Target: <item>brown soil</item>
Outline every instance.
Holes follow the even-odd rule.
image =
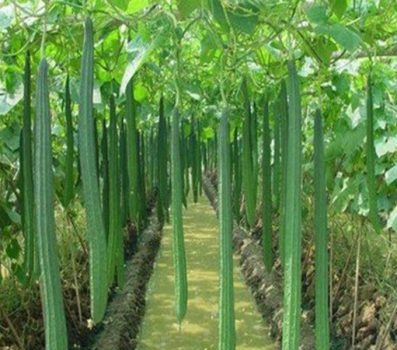
[[[93,350],[134,350],[137,344],[136,339],[145,310],[145,299],[147,284],[152,274],[155,259],[160,245],[161,237],[161,230],[155,214],[151,219],[149,226],[142,234],[138,246],[137,252],[127,264],[126,277],[126,283],[124,289],[116,293],[112,301],[109,305],[102,329],[98,334],[95,339],[92,346],[86,347]]]

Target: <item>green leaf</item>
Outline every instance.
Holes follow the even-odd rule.
[[[13,5],[10,5],[0,8],[0,29],[6,29],[11,25],[14,18],[14,9]]]
[[[148,0],[136,0],[130,1],[126,0],[127,4],[129,2],[128,8],[128,12],[132,13],[137,12],[148,6],[150,3],[150,1]]]
[[[258,17],[254,10],[256,8],[245,6],[240,6],[239,10],[231,11],[225,8],[224,8],[220,0],[209,0],[209,7],[216,21],[219,23],[223,30],[228,31],[230,28],[229,23],[235,30],[250,34],[254,31],[254,30],[258,21]]]
[[[8,113],[13,107],[17,105],[18,102],[22,99],[23,95],[23,85],[21,84],[17,87],[16,92],[12,94],[5,91],[0,88],[0,115],[4,115]]]
[[[21,224],[21,217],[19,213],[14,209],[16,208],[10,207],[5,207],[4,209],[6,212],[8,216],[12,223],[19,225]]]
[[[344,26],[338,23],[331,24],[321,24],[315,28],[315,33],[320,34],[328,35],[331,37],[340,45],[349,51],[354,51],[360,46],[361,42],[361,38],[358,34]]]
[[[113,0],[112,3],[118,7],[123,10],[126,10],[129,4],[129,0]],[[141,1],[133,1],[130,3],[134,4],[138,2],[138,3]]]
[[[391,212],[387,221],[387,228],[391,228],[397,231],[397,205]]]
[[[205,62],[209,62],[219,47],[218,43],[213,33],[209,31],[202,39],[201,42],[200,57],[201,61]]]
[[[137,36],[135,40],[128,45],[127,50],[135,55],[132,59],[128,64],[126,68],[121,82],[120,89],[120,95],[124,94],[128,83],[142,65],[147,59],[152,51],[160,45],[161,41],[161,37],[159,34],[151,43],[144,42],[141,36]]]
[[[134,97],[137,102],[141,102],[146,99],[148,95],[148,91],[147,90],[142,84],[143,83],[137,83],[134,87]]]
[[[334,192],[331,197],[333,198],[331,203],[333,208],[336,212],[342,212],[346,210],[350,202],[354,197],[354,195],[360,192],[359,187],[360,183],[360,179],[351,178],[342,180],[342,183],[335,187]]]
[[[17,240],[16,239],[12,239],[10,243],[8,245],[6,249],[7,256],[12,259],[17,259],[19,255],[19,253],[21,249],[19,244]]]
[[[337,48],[334,42],[329,39],[323,37],[316,41],[314,47],[317,54],[325,64],[329,64],[332,54]]]
[[[347,4],[347,0],[332,0],[331,3],[331,9],[334,14],[339,18],[341,18],[345,12],[347,8],[348,2]]]
[[[2,229],[11,224],[11,221],[9,216],[7,212],[3,206],[1,204],[0,207],[0,228]]]
[[[225,16],[225,12],[220,0],[208,0],[209,2],[209,7],[212,14],[215,19],[220,25],[223,29],[229,29],[229,25],[228,24]]]
[[[395,181],[397,178],[397,165],[394,165],[393,167],[386,171],[385,176],[385,180],[388,185]]]
[[[254,31],[258,21],[258,16],[256,15],[247,15],[244,10],[244,13],[243,11],[239,12],[233,12],[227,11],[227,15],[234,29],[243,32],[247,34],[251,34]]]
[[[326,11],[326,6],[322,5],[315,4],[307,9],[306,11],[306,15],[311,23],[316,24],[324,24],[328,21],[328,17]]]
[[[214,137],[215,133],[212,127],[204,127],[202,130],[201,137],[205,140],[212,139]]]
[[[381,157],[389,153],[393,153],[397,151],[397,136],[393,136],[388,138],[382,137],[382,138],[375,141],[375,145],[376,153],[378,157]]]
[[[178,5],[178,9],[182,16],[183,17],[188,17],[193,11],[201,6],[202,1],[200,0],[188,0],[190,1],[182,0],[177,0]]]

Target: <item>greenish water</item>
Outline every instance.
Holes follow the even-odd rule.
[[[188,313],[181,327],[177,324],[174,308],[174,291],[171,237],[172,231],[169,225],[165,226],[162,246],[149,287],[146,312],[141,331],[138,350],[152,350],[156,349],[175,350],[202,350],[217,349],[218,339],[218,237],[217,220],[214,212],[205,198],[201,198],[198,204],[189,203],[189,209],[184,211],[184,221],[189,287]],[[268,335],[268,331],[259,314],[255,308],[253,299],[245,286],[235,260],[234,278],[237,343],[237,350],[270,350],[275,348],[272,341]]]

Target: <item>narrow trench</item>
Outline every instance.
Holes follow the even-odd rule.
[[[184,224],[189,286],[189,293],[188,312],[181,328],[177,323],[174,304],[174,283],[172,259],[172,225],[165,225],[161,249],[158,256],[154,272],[150,282],[147,297],[146,311],[138,341],[138,350],[170,349],[177,350],[201,350],[218,349],[218,275],[218,233],[216,216],[205,197],[201,197],[197,204],[189,202],[188,209],[184,211]],[[268,334],[268,330],[261,317],[255,308],[254,301],[244,283],[235,258],[234,280],[237,344],[237,350],[270,350],[276,347]]]

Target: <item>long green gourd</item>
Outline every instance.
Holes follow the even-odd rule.
[[[100,141],[98,129],[99,129],[100,120],[95,110],[93,110],[94,128],[94,137],[95,143],[94,141],[95,147],[95,159],[97,170],[97,174],[100,174]]]
[[[114,94],[111,94],[109,104],[110,117],[109,134],[109,213],[109,225],[108,248],[107,254],[108,260],[108,284],[109,288],[113,284],[116,270],[117,268],[117,285],[122,289],[124,282],[124,270],[123,247],[121,220],[120,214],[121,210],[120,205],[120,183],[119,160],[119,145],[117,125],[117,117],[114,98]]]
[[[64,199],[64,203],[65,207],[68,207],[74,195],[74,173],[73,169],[74,161],[74,139],[73,132],[72,109],[70,91],[70,80],[68,75],[66,80],[65,89],[65,107],[66,129],[66,147],[65,170],[65,180]]]
[[[301,122],[301,104],[298,78],[294,61],[288,61],[288,91],[289,101],[288,136],[287,164],[288,170],[286,176],[285,228],[284,275],[283,331],[282,350],[298,350],[299,346],[301,309],[301,176],[302,139]]]
[[[120,148],[119,152],[120,156],[121,185],[121,197],[122,195],[121,202],[122,203],[121,210],[121,220],[122,228],[126,226],[127,222],[129,207],[129,199],[128,195],[129,191],[128,177],[127,158],[127,150],[126,129],[123,116],[121,114],[120,127]]]
[[[272,201],[271,172],[271,140],[269,122],[269,111],[268,100],[266,99],[264,104],[263,123],[263,132],[262,167],[262,206],[262,242],[264,261],[267,270],[270,272],[272,268],[273,264],[272,237]]]
[[[154,152],[147,152],[146,155],[145,160],[147,169],[147,173],[145,177],[147,185],[147,188],[153,188],[153,175],[154,171],[153,164],[154,166],[154,161],[153,161],[155,156]],[[151,126],[148,132],[148,135],[146,139],[147,141],[148,149],[155,149],[154,142],[153,127]]]
[[[157,184],[157,176],[158,170],[157,172],[158,160],[158,153],[156,152],[148,152],[151,156],[151,184],[150,189],[154,189]],[[157,129],[153,124],[151,127],[151,144],[150,149],[153,150],[159,149],[158,148],[157,144],[158,140],[156,133]]]
[[[33,174],[32,157],[32,140],[31,117],[31,77],[30,54],[28,50],[25,57],[24,80],[24,97],[23,120],[21,156],[22,194],[22,224],[25,240],[24,270],[26,275],[27,280],[30,280],[36,269],[37,260],[35,256],[35,249],[34,210]]]
[[[367,184],[369,199],[369,217],[376,232],[379,233],[381,230],[381,228],[378,216],[378,211],[376,190],[375,167],[375,162],[376,156],[374,142],[374,128],[373,107],[372,82],[371,75],[369,75],[367,81],[367,111],[366,134],[367,140],[366,144],[367,162]]]
[[[139,210],[138,219],[140,227],[144,226],[146,219],[146,184],[145,180],[146,176],[145,152],[145,143],[144,132],[142,131],[137,133],[138,139],[138,153],[139,157],[138,178],[138,196],[139,200],[138,204],[139,204],[138,210]]]
[[[233,212],[235,217],[238,222],[241,218],[240,216],[241,194],[241,169],[240,158],[241,160],[240,153],[240,143],[238,137],[238,128],[236,127],[234,131],[233,144],[233,161],[232,159],[233,167],[233,176],[234,182],[233,180],[234,185],[233,192]]]
[[[136,125],[136,113],[133,89],[133,79],[127,84],[126,91],[126,107],[127,141],[127,163],[128,167],[129,189],[129,215],[130,219],[134,224],[138,225],[139,207],[138,178],[138,169],[139,165],[138,150],[138,141]]]
[[[181,125],[180,141],[181,159],[182,184],[183,192],[183,196],[182,198],[184,207],[187,208],[187,199],[189,194],[190,188],[189,176],[188,161],[188,155],[187,148],[188,146],[186,141],[185,132],[185,122],[182,118]]]
[[[168,176],[167,167],[167,152],[168,148],[167,141],[167,126],[165,117],[164,112],[164,100],[162,96],[160,100],[159,111],[158,134],[158,141],[157,145],[158,155],[157,162],[158,160],[158,165],[157,170],[159,194],[157,200],[157,210],[159,221],[163,225],[166,215],[168,218],[168,187],[167,180]]]
[[[259,169],[258,152],[258,139],[257,124],[258,126],[257,119],[257,108],[256,103],[252,103],[252,112],[250,115],[250,135],[251,141],[252,157],[253,171],[254,189],[254,193],[255,199],[257,198],[258,178]]]
[[[202,134],[200,132],[200,144],[201,142],[200,151],[200,155],[202,166],[202,171],[205,173],[207,170],[207,157],[206,153],[207,149],[205,140],[202,138]]]
[[[279,214],[280,202],[280,177],[281,179],[280,170],[280,127],[280,102],[276,101],[273,106],[274,114],[273,113],[274,127],[274,146],[273,169],[273,182],[272,186],[274,202],[275,211]]]
[[[232,203],[231,174],[230,147],[229,135],[228,112],[226,107],[222,112],[219,128],[218,157],[218,166],[219,182],[218,186],[219,192],[219,223],[220,245],[220,290],[219,313],[219,350],[231,350],[235,349],[235,326],[234,303],[233,274],[233,253],[232,232],[233,226]]]
[[[116,108],[113,94],[111,97],[110,109],[111,111],[110,115],[111,121],[114,120],[114,130],[112,125],[110,138],[111,138],[110,142],[114,142],[115,146],[111,143],[109,148],[114,148],[112,151],[112,158],[117,159],[113,170],[113,160],[110,161],[111,170],[109,171],[113,174],[112,179],[115,178],[114,187],[112,184],[110,191],[111,203],[114,203],[114,208],[118,209],[118,213],[113,217],[118,219],[118,226],[119,231],[115,230],[118,234],[116,242],[116,254],[115,258],[116,262],[116,272],[117,284],[120,289],[124,289],[125,279],[125,272],[124,245],[122,223],[122,210],[121,206],[122,202],[121,192],[122,176],[122,171],[120,168],[120,160],[121,156],[120,152],[121,132],[119,137],[118,126],[118,117],[116,113]],[[113,191],[116,194],[113,196]],[[115,224],[114,228],[117,228]]]
[[[196,161],[196,167],[198,182],[198,190],[200,197],[202,194],[202,141],[201,136],[202,130],[201,125],[199,120],[197,120],[197,125],[196,123],[197,128],[196,130],[197,144],[195,157]]]
[[[245,207],[247,223],[249,227],[253,226],[255,221],[256,199],[256,187],[254,179],[254,174],[253,155],[251,131],[252,126],[250,105],[248,95],[248,91],[246,80],[244,80],[242,88],[244,97],[244,101],[246,113],[243,124],[243,143],[242,166],[242,183],[245,200]]]
[[[41,274],[40,281],[40,285],[45,328],[45,345],[47,350],[65,350],[68,348],[67,339],[67,334],[61,285],[55,232],[54,201],[54,191],[52,167],[51,124],[51,119],[49,105],[49,94],[47,77],[48,73],[48,67],[46,59],[42,58],[39,67],[37,86],[35,130],[34,182],[35,200],[35,214],[38,250]]]
[[[279,248],[280,256],[282,264],[284,264],[284,256],[285,244],[284,246],[285,238],[284,239],[285,231],[285,220],[286,186],[286,180],[288,168],[287,167],[287,159],[288,137],[288,108],[287,93],[286,84],[284,80],[281,83],[281,88],[279,97],[280,109],[280,135],[281,165],[280,204],[279,223],[280,221],[279,236]]]
[[[120,114],[119,129],[119,139],[117,151],[119,152],[119,160],[117,165],[119,170],[119,202],[118,200],[120,211],[119,215],[120,225],[120,234],[117,243],[116,269],[117,277],[117,285],[122,289],[125,284],[125,267],[124,251],[123,228],[127,223],[128,197],[128,176],[127,169],[126,146],[126,134],[123,114]],[[117,132],[117,124],[116,126],[116,134]],[[115,119],[117,120],[117,115]]]
[[[198,153],[199,151],[197,137],[197,133],[195,125],[195,120],[193,120],[192,123],[192,131],[190,137],[190,146],[191,166],[192,188],[194,204],[198,202],[199,184],[199,171],[198,167],[199,167]]]
[[[323,126],[321,110],[317,109],[315,117],[314,132],[314,181],[315,199],[314,203],[315,227],[315,321],[316,349],[329,349],[330,344],[329,339],[329,306],[328,284],[329,280],[328,265],[328,243],[327,220],[326,180],[325,171],[324,148]]]
[[[217,135],[215,134],[213,138],[209,140],[208,149],[208,160],[209,168],[211,169],[215,169],[217,165]]]
[[[171,133],[171,178],[172,198],[171,196],[173,235],[173,258],[175,273],[176,314],[178,322],[181,323],[186,314],[187,308],[187,299],[188,291],[184,237],[182,215],[183,188],[182,186],[183,170],[181,164],[180,135],[179,111],[175,106],[172,114]]]
[[[106,120],[103,118],[102,124],[102,128],[101,151],[102,156],[101,159],[101,164],[102,186],[102,209],[104,221],[104,225],[107,239],[109,234],[109,156],[108,151],[109,153],[108,146],[108,128],[106,124]]]
[[[94,54],[93,39],[93,27],[91,19],[88,17],[85,22],[84,49],[83,48],[81,79],[79,113],[79,144],[80,162],[82,181],[84,204],[86,210],[87,226],[87,233],[89,245],[90,287],[90,297],[91,317],[94,323],[100,322],[104,315],[107,303],[107,255],[106,237],[101,209],[96,158],[96,142],[94,132],[93,105]]]

